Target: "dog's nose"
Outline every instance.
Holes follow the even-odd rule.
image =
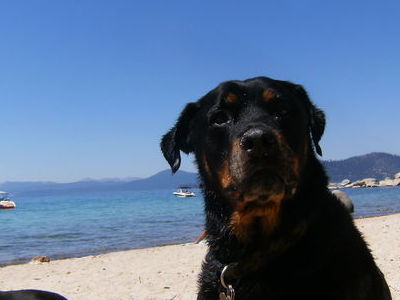
[[[268,156],[274,149],[276,145],[276,140],[275,136],[271,131],[267,131],[259,128],[251,128],[244,133],[241,138],[240,142],[240,146],[242,150],[253,156],[258,158]]]

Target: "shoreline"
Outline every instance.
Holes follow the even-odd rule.
[[[168,244],[154,245],[147,247],[130,248],[120,249],[112,249],[104,251],[89,251],[81,255],[67,254],[63,254],[49,255],[50,261],[56,261],[69,259],[82,258],[109,254],[128,251],[132,251],[146,249],[158,248],[172,246],[184,245],[188,244],[192,244],[196,238],[192,240],[182,240],[182,242]],[[18,258],[14,259],[10,261],[10,263],[5,262],[0,264],[0,269],[4,267],[22,265],[31,263],[32,259],[36,256],[30,256],[32,257]],[[358,220],[370,219],[379,218],[387,216],[393,216],[398,215],[400,219],[400,212],[393,212],[395,213],[381,215],[367,216],[361,216],[353,218],[355,222]],[[49,256],[45,253],[43,253],[38,256]]]
[[[82,258],[94,256],[104,255],[121,252],[155,248],[171,246],[183,245],[192,243],[194,241],[183,241],[180,243],[164,244],[151,246],[147,247],[132,248],[120,249],[112,249],[104,251],[89,251],[81,254],[83,255],[59,254],[49,256],[45,253],[37,256],[47,256],[53,261],[64,260],[69,259]],[[22,265],[31,263],[32,259],[36,256],[30,256],[32,257],[18,258],[11,260],[11,263],[0,263],[0,270],[2,267]]]
[[[0,290],[6,290],[32,288],[47,290],[59,293],[65,296],[70,300],[79,299],[130,300],[164,300],[168,299],[181,300],[195,299],[197,288],[197,277],[207,249],[206,245],[188,243],[114,252],[105,254],[55,260],[48,263],[10,265],[0,268]],[[393,299],[400,300],[400,234],[400,213],[385,216],[356,219],[355,223],[369,245],[376,262],[383,272],[391,290]]]

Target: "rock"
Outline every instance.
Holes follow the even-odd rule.
[[[341,186],[345,186],[350,184],[352,182],[348,179],[345,179],[341,181],[340,184]]]
[[[351,187],[366,187],[366,186],[365,182],[361,180],[356,180],[358,181],[355,181],[347,186]]]
[[[340,190],[333,190],[332,192],[337,198],[346,208],[350,213],[353,213],[354,211],[354,206],[351,200],[348,195],[344,192]]]
[[[48,256],[36,256],[31,259],[32,264],[33,263],[49,263],[50,261],[50,257]]]
[[[364,179],[355,181],[351,183],[346,185],[345,187],[354,187],[352,188],[359,187],[378,187],[379,185],[379,183],[377,179],[373,178],[366,178]]]
[[[336,189],[340,187],[336,184],[334,183],[329,183],[328,185],[328,189]]]
[[[375,187],[379,186],[378,180],[374,178],[366,178],[364,179],[360,180],[364,182],[366,187]]]
[[[350,188],[371,187],[377,187],[396,186],[400,186],[400,172],[399,172],[394,175],[394,179],[389,177],[387,177],[383,180],[378,181],[377,179],[373,178],[366,178],[352,182],[348,179],[343,179],[340,183],[336,184],[331,183],[329,186],[330,189],[341,188],[345,187],[346,188]]]
[[[394,186],[394,180],[389,178],[387,178],[384,180],[379,181],[379,186],[383,187],[388,186]]]

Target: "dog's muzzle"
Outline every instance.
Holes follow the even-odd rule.
[[[278,132],[272,128],[263,126],[252,126],[244,131],[233,144],[232,150],[230,154],[228,166],[231,180],[231,184],[225,187],[225,191],[231,199],[240,199],[248,195],[254,198],[267,199],[269,195],[279,193],[284,189],[285,181],[285,173],[282,167],[283,153],[279,140]]]
[[[254,127],[256,128],[251,128],[244,132],[240,139],[240,146],[241,150],[247,153],[251,158],[256,159],[261,159],[267,157],[271,155],[276,151],[277,145],[277,140],[275,135],[272,130],[268,130],[261,128]]]

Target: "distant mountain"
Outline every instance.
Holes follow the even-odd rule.
[[[145,179],[138,180],[131,182],[127,183],[121,187],[128,190],[159,189],[169,188],[174,189],[180,186],[199,186],[198,175],[194,173],[183,171],[179,171],[173,175],[170,170],[165,170]]]
[[[180,171],[173,175],[170,170],[164,170],[154,175],[144,179],[108,179],[100,180],[86,179],[81,181],[70,183],[40,182],[10,182],[0,183],[0,190],[4,190],[16,194],[31,194],[42,195],[61,194],[91,192],[114,191],[135,190],[170,189],[174,189],[180,186],[199,186],[198,175],[195,173]],[[378,179],[383,179],[386,177],[392,177],[395,173],[400,172],[400,156],[383,153],[371,153],[365,155],[352,157],[344,160],[330,161],[323,161],[328,173],[331,182],[339,182],[345,179],[356,180],[371,177]]]
[[[77,182],[67,183],[45,182],[8,182],[0,183],[0,190],[4,190],[11,193],[16,194],[50,194],[69,193],[73,193],[87,191],[101,191],[113,189],[117,188],[128,181],[125,179],[102,179],[98,180],[90,179],[85,179]],[[129,182],[134,182],[131,178]]]
[[[145,179],[136,179],[132,180],[120,179],[111,179],[99,180],[85,179],[77,182],[67,183],[45,182],[8,182],[0,183],[0,189],[15,194],[24,195],[22,194],[37,195],[68,194],[74,193],[89,192],[135,190],[143,190],[162,189],[166,188],[170,189],[174,189],[180,186],[198,186],[197,174],[183,171],[179,171],[173,176],[170,170],[165,170]]]
[[[27,181],[25,182],[6,182],[0,183],[0,190],[2,190],[10,192],[14,192],[25,191],[36,190],[44,188],[45,189],[49,188],[49,187],[57,185],[57,183],[53,182],[31,182]]]
[[[383,179],[386,177],[393,177],[394,173],[400,172],[400,156],[384,153],[372,153],[353,157],[344,160],[328,161],[323,162],[330,178],[330,182],[340,182],[344,179],[357,180],[367,178]]]
[[[88,178],[81,179],[79,182],[88,182],[92,181],[99,182],[127,182],[137,180],[143,178],[138,177],[134,177],[118,178],[120,177],[114,178],[106,178],[96,179],[88,177]]]

